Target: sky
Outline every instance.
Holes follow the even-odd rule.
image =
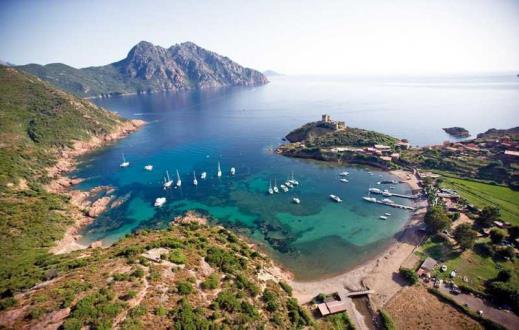
[[[245,66],[261,70],[271,69],[286,74],[432,74],[513,71],[519,72],[519,0],[466,0],[320,1],[226,1],[167,1],[141,0],[113,1],[0,0],[0,59],[16,64],[61,62],[77,67],[104,65],[124,58],[133,45],[143,40],[165,47],[185,41],[190,41],[228,57]]]

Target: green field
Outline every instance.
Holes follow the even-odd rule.
[[[507,187],[483,183],[470,180],[443,176],[444,186],[455,190],[465,199],[470,203],[480,208],[487,206],[497,206],[501,211],[501,215],[502,219],[515,225],[519,225],[519,192],[513,190]]]

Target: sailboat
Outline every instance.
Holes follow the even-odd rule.
[[[120,165],[120,167],[125,168],[129,166],[130,165],[130,161],[129,163],[125,158],[124,153],[122,153],[122,157],[123,161]]]
[[[294,174],[292,171],[291,179],[289,181],[292,185],[296,186],[300,184],[299,183],[298,181],[294,179]]]
[[[231,167],[230,172],[231,175],[234,176],[236,171],[234,167]]]
[[[196,186],[198,185],[198,181],[197,180],[195,171],[193,171],[193,176],[194,174],[193,179],[193,185]]]
[[[279,193],[279,190],[277,186],[277,182],[275,178],[274,181],[274,185],[273,190],[275,193]]]
[[[368,191],[368,196],[361,197],[365,200],[369,202],[376,203],[377,201],[377,199],[373,197],[371,197],[371,189],[372,191],[371,185]]]
[[[342,199],[338,196],[332,194],[328,196],[333,200],[338,203],[342,202]]]
[[[207,176],[207,173],[206,172],[202,172],[201,175],[200,179],[201,178],[203,180],[205,180]]]
[[[281,184],[280,187],[283,191],[284,192],[288,192],[289,190],[287,186],[283,184]]]
[[[164,182],[163,186],[165,190],[166,189],[170,188],[173,183],[173,179],[172,181],[169,176],[169,172],[167,170],[166,172],[166,177],[164,178]]]
[[[181,186],[181,181],[180,176],[178,170],[176,170],[177,178],[176,186],[179,187]]]
[[[268,193],[271,195],[274,193],[271,182],[271,180],[269,180],[269,184]]]
[[[221,167],[220,166],[220,162],[218,162],[218,164],[217,177],[221,177],[222,175]]]

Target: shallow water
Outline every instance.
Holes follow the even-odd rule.
[[[373,129],[400,137],[406,137],[414,144],[438,143],[448,138],[440,128],[457,125],[479,131],[491,127],[509,127],[517,119],[518,91],[516,81],[484,84],[477,80],[464,84],[457,81],[446,83],[434,82],[349,80],[334,78],[297,78],[281,77],[264,87],[225,89],[121,97],[93,100],[98,104],[129,118],[141,118],[150,123],[122,141],[86,156],[75,174],[88,179],[80,185],[81,190],[100,185],[114,185],[118,196],[129,196],[127,202],[101,216],[83,232],[85,242],[100,239],[111,243],[124,235],[140,228],[165,226],[176,216],[187,210],[197,210],[212,217],[217,222],[236,229],[260,244],[300,279],[313,279],[337,273],[362,262],[383,250],[409,218],[409,212],[366,203],[361,198],[370,186],[383,179],[393,179],[388,173],[361,167],[345,167],[305,160],[292,159],[273,154],[272,150],[286,133],[306,122],[318,120],[323,112],[352,126]],[[292,172],[301,185],[289,192],[270,196],[266,192],[270,182],[283,183]],[[177,168],[183,181],[181,189],[162,190],[161,182],[167,169],[173,178]],[[199,176],[202,171],[208,171],[208,180],[200,180],[197,187],[192,186],[193,170]],[[153,201],[162,195],[169,201],[160,210],[153,207]],[[344,170],[350,171],[349,183],[340,183],[337,174]],[[132,165],[128,168],[119,168],[123,151]],[[345,201],[339,205],[331,201],[328,194],[337,194]],[[410,193],[408,186],[398,184],[394,192]],[[223,177],[216,178],[217,161],[222,165]],[[387,211],[391,213],[390,219],[384,222],[378,217]],[[290,202],[295,195],[301,199],[300,206]],[[147,164],[153,164],[154,170],[147,173],[143,168]],[[236,167],[236,176],[229,175],[230,166]],[[408,200],[394,199],[408,205]]]

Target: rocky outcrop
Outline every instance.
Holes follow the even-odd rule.
[[[470,135],[469,131],[464,128],[460,127],[451,127],[442,129],[449,135],[461,138],[469,137]]]
[[[268,83],[267,78],[260,72],[240,65],[226,57],[198,46],[190,41],[174,45],[168,48],[157,46],[145,41],[141,41],[130,50],[126,58],[118,62],[103,66],[78,69],[59,63],[44,65],[31,64],[17,67],[23,70],[35,75],[63,89],[82,97],[103,96],[118,94],[150,93],[161,91],[230,86],[256,86]]]

